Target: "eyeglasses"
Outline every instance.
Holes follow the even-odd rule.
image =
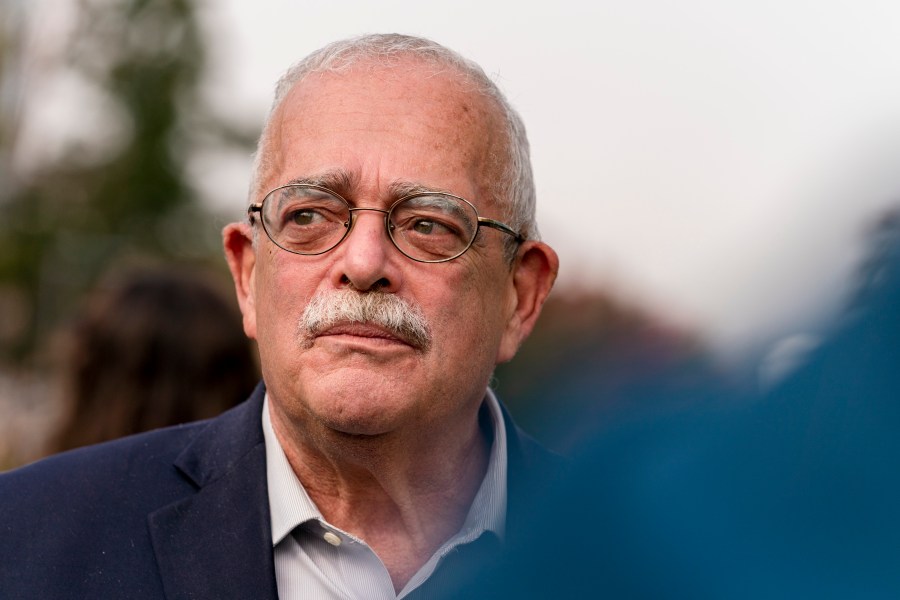
[[[254,224],[254,213],[259,213],[264,231],[277,246],[289,252],[302,255],[318,255],[330,251],[342,242],[352,229],[354,212],[371,211],[383,213],[389,239],[402,254],[415,261],[429,263],[446,262],[459,257],[471,247],[481,226],[486,226],[500,231],[513,237],[518,244],[526,239],[508,226],[495,220],[479,216],[475,207],[465,199],[450,194],[433,192],[415,193],[399,199],[387,209],[353,207],[338,194],[324,187],[306,184],[292,184],[276,188],[267,194],[263,201],[247,207],[250,220]]]

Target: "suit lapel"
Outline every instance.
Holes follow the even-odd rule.
[[[246,403],[210,423],[181,454],[174,465],[197,486],[197,492],[149,514],[148,523],[167,598],[278,598],[274,570],[266,474],[265,447],[260,424],[261,407],[264,390],[261,385]]]

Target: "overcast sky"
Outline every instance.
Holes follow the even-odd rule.
[[[579,2],[428,2],[406,0],[293,2],[285,0],[210,0],[203,10],[215,48],[209,93],[222,111],[262,121],[275,80],[290,63],[329,41],[363,33],[394,31],[428,36],[475,60],[494,76],[524,118],[531,139],[543,236],[562,256],[561,288],[605,285],[707,335],[722,349],[745,348],[779,332],[808,328],[835,309],[859,255],[862,228],[900,195],[900,1],[724,0]],[[228,199],[239,216],[249,166],[240,161],[217,168],[236,194]]]

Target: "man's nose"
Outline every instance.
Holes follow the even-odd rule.
[[[352,210],[351,230],[339,247],[340,255],[339,259],[340,285],[349,285],[359,291],[367,291],[376,288],[383,291],[391,291],[399,285],[400,275],[396,265],[399,252],[393,245],[386,229],[386,212],[380,209],[358,208]]]

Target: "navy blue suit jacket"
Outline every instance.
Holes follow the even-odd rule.
[[[276,598],[261,410],[265,387],[259,386],[248,401],[213,420],[164,429],[58,455],[0,476],[0,598]],[[532,474],[549,474],[558,470],[558,459],[519,431],[504,412],[509,443],[509,490],[508,531],[522,530],[525,516],[519,507],[542,483]]]

